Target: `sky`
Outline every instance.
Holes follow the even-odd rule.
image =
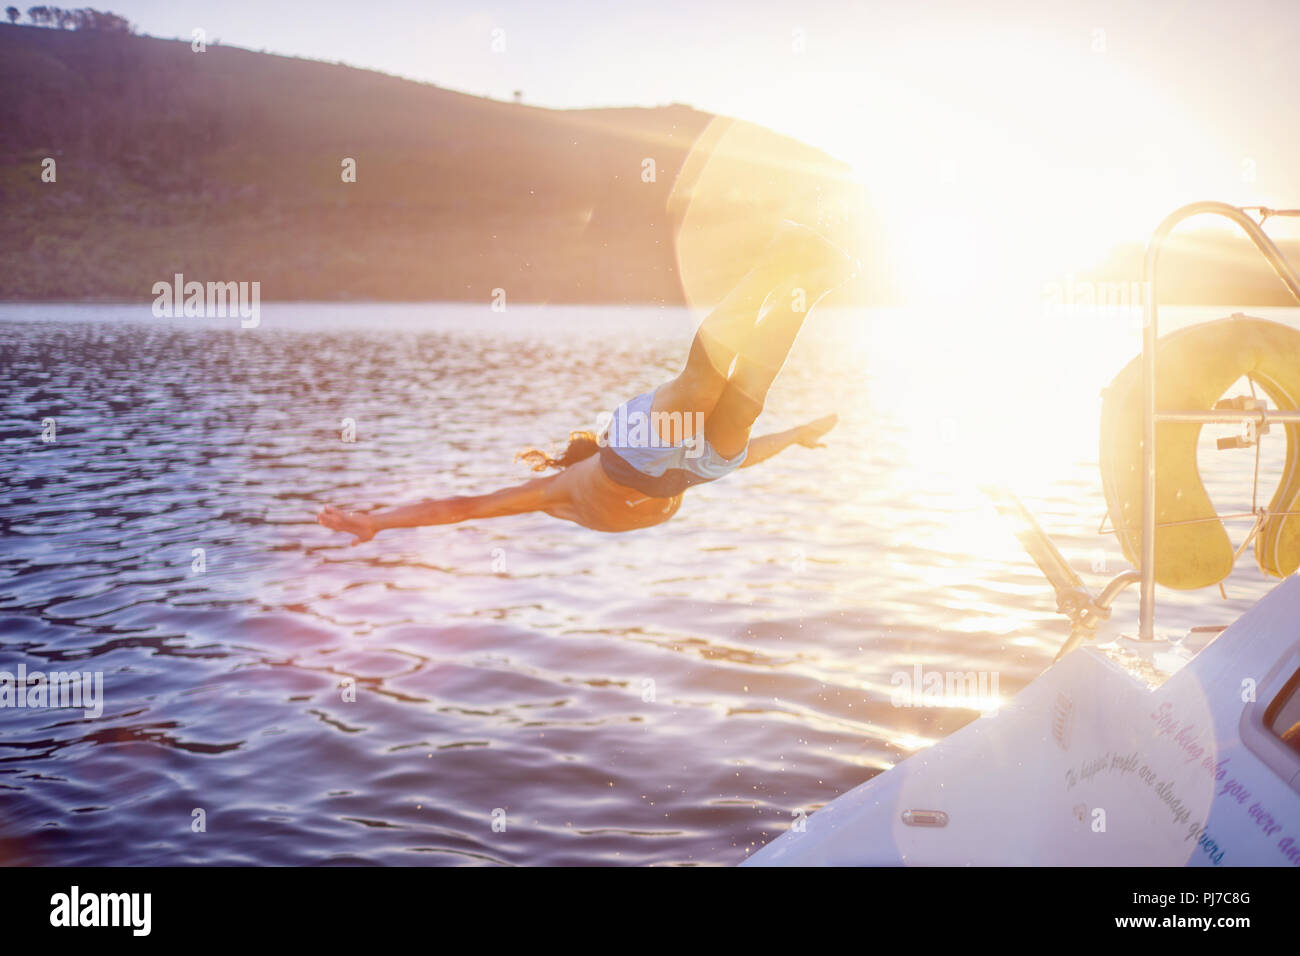
[[[995,240],[1009,256],[1053,258],[1086,266],[1117,241],[1143,238],[1173,207],[1196,199],[1300,206],[1300,133],[1294,121],[1300,89],[1300,61],[1286,46],[1300,35],[1298,0],[980,0],[856,0],[721,0],[660,0],[652,4],[570,0],[452,3],[229,0],[103,0],[151,36],[188,38],[201,27],[211,42],[372,68],[470,93],[508,99],[519,89],[525,103],[543,107],[652,106],[677,102],[755,122],[801,139],[853,164],[920,269],[938,234],[952,249]]]

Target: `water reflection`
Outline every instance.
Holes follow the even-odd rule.
[[[790,450],[770,463],[692,491],[673,522],[635,534],[609,537],[536,515],[390,534],[355,550],[311,522],[322,502],[366,508],[519,480],[516,449],[553,440],[676,371],[692,325],[685,311],[513,307],[505,317],[471,306],[266,306],[257,331],[204,321],[142,321],[127,307],[6,307],[2,313],[0,668],[102,670],[106,711],[96,722],[62,711],[6,710],[0,720],[0,781],[6,858],[46,863],[731,863],[786,828],[791,820],[976,717],[971,708],[890,706],[891,675],[911,666],[997,673],[1006,700],[1044,667],[1066,632],[1044,583],[974,487],[977,464],[1010,464],[1019,489],[1087,577],[1099,547],[1111,574],[1122,565],[1117,548],[1093,534],[1103,508],[1096,473],[1096,392],[1131,352],[1119,330],[1080,343],[1062,364],[1060,328],[1007,348],[975,350],[984,338],[933,317],[890,311],[828,315],[807,330],[771,397],[760,432],[838,410],[843,421],[824,451]],[[1229,621],[1262,590],[1249,568],[1229,583],[1230,602],[1179,594],[1165,603],[1174,626]],[[1054,368],[1033,364],[1035,346],[1056,348]],[[1232,462],[1213,459],[1212,493]],[[57,422],[57,441],[39,440],[45,418]],[[355,421],[357,441],[340,441],[342,419]],[[194,809],[206,811],[207,833],[192,832]]]

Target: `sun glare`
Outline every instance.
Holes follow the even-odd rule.
[[[1168,209],[1201,192],[1249,201],[1235,162],[1226,162],[1213,130],[1134,67],[1131,57],[1118,54],[1104,34],[1080,33],[1072,53],[1040,46],[1030,34],[955,31],[931,38],[925,50],[886,50],[857,72],[800,70],[734,104],[737,110],[849,162],[870,196],[871,214],[881,219],[903,296],[910,302],[1029,301],[1039,297],[1044,283],[1096,265],[1120,242],[1144,239]],[[808,102],[841,103],[834,113],[806,109]]]

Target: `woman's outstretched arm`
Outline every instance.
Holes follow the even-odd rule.
[[[556,476],[548,476],[482,495],[430,499],[411,505],[371,513],[345,512],[333,506],[325,506],[317,515],[318,524],[330,529],[355,535],[354,545],[369,541],[381,530],[450,524],[476,519],[510,515],[542,510],[551,502],[548,492]]]
[[[749,467],[772,457],[793,444],[799,444],[811,448],[823,447],[820,439],[838,423],[838,415],[832,414],[808,423],[780,432],[770,434],[751,439],[749,443],[747,456],[741,467]]]

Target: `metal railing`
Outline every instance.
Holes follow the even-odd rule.
[[[1156,350],[1158,339],[1158,306],[1157,267],[1164,240],[1177,225],[1194,216],[1204,214],[1220,215],[1237,223],[1248,235],[1295,298],[1300,303],[1300,278],[1281,252],[1261,228],[1266,219],[1276,216],[1300,217],[1300,210],[1276,210],[1265,207],[1235,207],[1225,203],[1208,201],[1189,204],[1173,211],[1157,228],[1147,246],[1143,267],[1144,315],[1142,358],[1143,418],[1142,427],[1143,449],[1142,532],[1140,562],[1140,639],[1154,639],[1155,595],[1156,462],[1156,424],[1163,422],[1201,423],[1230,423],[1251,420],[1263,425],[1272,422],[1300,422],[1300,412],[1262,409],[1231,410],[1227,409],[1160,411],[1156,409]],[[1121,588],[1130,581],[1132,572],[1126,572],[1111,582]],[[1252,212],[1258,215],[1258,221],[1250,216]]]

